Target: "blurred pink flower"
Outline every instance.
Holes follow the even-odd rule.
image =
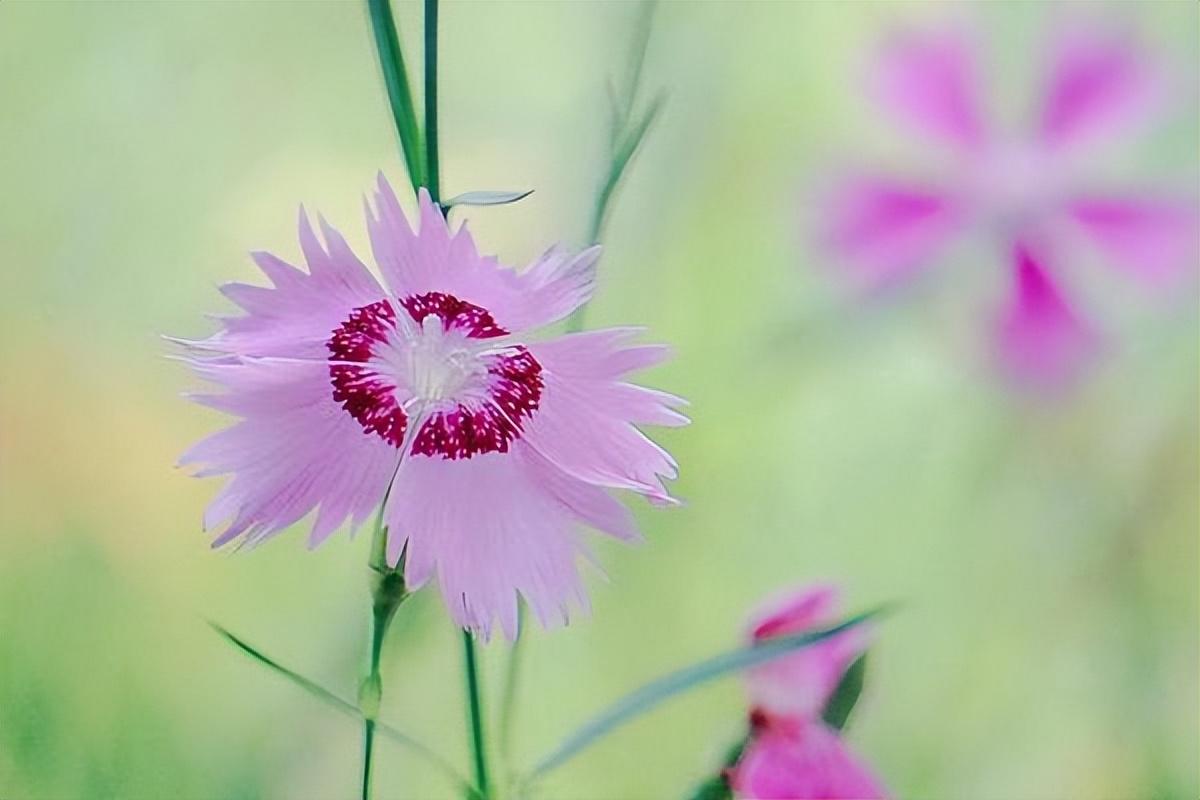
[[[818,720],[791,724],[768,723],[766,727],[753,733],[737,764],[729,772],[729,783],[736,796],[748,800],[880,800],[887,796],[883,786],[866,765],[850,751],[835,732]]]
[[[752,707],[773,717],[793,719],[819,719],[830,697],[850,665],[865,651],[869,634],[859,626],[747,671],[746,684]],[[840,622],[840,599],[837,587],[830,585],[814,585],[784,594],[757,611],[752,617],[748,634],[752,644],[781,636],[811,632]]]
[[[1079,26],[1061,28],[1051,40],[1039,106],[1031,131],[1013,139],[989,124],[975,43],[960,31],[946,30],[899,36],[883,49],[873,71],[871,87],[883,110],[932,142],[949,168],[940,177],[921,182],[869,173],[842,177],[824,202],[821,237],[838,261],[852,268],[857,282],[874,287],[903,281],[935,260],[962,232],[982,229],[1001,242],[1014,276],[1007,310],[998,317],[996,352],[1004,369],[1017,380],[1035,386],[1060,383],[1076,371],[1097,340],[1058,284],[1066,262],[1053,257],[1084,239],[1109,261],[1143,283],[1168,282],[1196,265],[1199,229],[1195,203],[1148,193],[1113,194],[1096,188],[1097,149],[1153,118],[1167,96],[1163,69],[1124,38]]]
[[[883,786],[822,719],[823,711],[849,666],[865,651],[870,633],[860,628],[853,628],[748,671],[746,681],[752,709],[750,735],[738,761],[728,772],[729,785],[739,798],[810,800],[827,799],[865,800],[885,797]],[[749,637],[754,642],[816,630],[837,624],[840,611],[838,589],[830,585],[815,585],[787,593],[763,608],[751,618]]]
[[[423,189],[419,198],[420,231],[414,232],[382,175],[367,219],[372,248],[384,281],[381,286],[335,230],[321,219],[322,246],[303,211],[298,227],[307,273],[265,252],[253,256],[273,287],[227,284],[221,291],[247,313],[221,320],[223,330],[191,346],[194,371],[226,391],[193,399],[243,418],[188,450],[180,463],[203,465],[198,475],[233,475],[205,512],[206,529],[231,520],[213,544],[261,542],[316,510],[309,546],[317,546],[347,519],[357,528],[387,497],[388,559],[394,566],[406,550],[405,579],[413,588],[435,577],[455,622],[489,636],[496,618],[510,639],[516,632],[518,592],[546,626],[566,622],[570,604],[588,605],[575,562],[587,552],[576,529],[579,522],[628,542],[640,538],[631,514],[608,490],[626,488],[658,502],[671,502],[661,479],[676,477],[676,463],[634,425],[685,425],[682,399],[625,382],[626,374],[656,364],[669,355],[663,346],[630,344],[636,329],[607,329],[530,342],[527,332],[562,319],[591,297],[598,247],[573,255],[554,248],[521,273],[501,266],[494,257],[480,256],[465,226],[453,231]]]

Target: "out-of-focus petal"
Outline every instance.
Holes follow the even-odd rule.
[[[819,719],[832,693],[851,664],[866,648],[869,632],[857,627],[747,671],[746,682],[752,706],[774,717],[808,720]],[[782,636],[813,631],[839,622],[840,602],[836,586],[819,584],[789,592],[770,602],[751,617],[748,637],[752,643]]]
[[[870,77],[871,88],[882,104],[903,122],[943,143],[962,151],[972,151],[981,146],[986,139],[985,116],[980,77],[973,53],[976,48],[964,32],[950,29],[935,31],[899,33],[883,46]]]
[[[1071,383],[1096,349],[1099,339],[1075,312],[1049,274],[1027,245],[1018,242],[1014,248],[1014,287],[1008,306],[999,319],[996,346],[1001,366],[1013,380],[1019,384],[1038,389],[1055,389]]]
[[[1127,35],[1102,32],[1093,27],[1075,25],[1063,27],[1052,40],[1038,129],[1040,141],[1051,147],[1083,145],[1120,133],[1143,121],[1159,107],[1166,87],[1162,71],[1147,55],[1136,48]]]
[[[867,766],[849,750],[836,734],[820,723],[812,723],[795,730],[766,730],[752,737],[738,762],[730,772],[730,784],[736,796],[742,800],[881,800],[887,796],[884,787]]]
[[[929,264],[964,226],[967,216],[965,206],[949,191],[913,186],[883,178],[850,178],[828,194],[825,206],[821,209],[820,238],[835,260],[847,266],[852,272],[852,278],[866,288],[885,286],[901,281],[918,268]]]
[[[1166,282],[1188,271],[1195,271],[1200,254],[1200,219],[1195,204],[1155,198],[1114,197],[1077,199],[1069,204],[1068,211],[1073,219],[1115,264],[1129,271],[1137,277],[1152,283]]]

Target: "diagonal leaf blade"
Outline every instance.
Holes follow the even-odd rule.
[[[367,0],[367,8],[385,87],[409,177],[415,193],[426,182],[422,161],[423,148],[422,135],[417,123],[412,94],[403,53],[389,0]]]
[[[208,621],[214,631],[238,650],[328,705],[347,715],[361,720],[362,716],[358,707],[300,674],[282,665],[242,639],[215,622]],[[478,790],[468,781],[460,775],[447,759],[410,736],[392,726],[376,721],[376,732],[423,757],[449,780],[458,786],[459,790],[472,797],[480,797]]]
[[[530,777],[540,777],[560,766],[614,729],[652,709],[668,699],[718,678],[761,664],[836,635],[880,616],[887,609],[879,608],[853,617],[836,626],[817,631],[775,638],[747,647],[724,653],[670,673],[648,683],[617,701],[568,735],[557,748],[537,762]]]

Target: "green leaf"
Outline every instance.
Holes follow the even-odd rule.
[[[242,639],[216,623],[210,621],[209,625],[225,640],[260,664],[342,713],[360,720],[364,719],[359,708],[313,681],[282,665]],[[376,722],[376,732],[423,757],[462,791],[478,797],[479,793],[471,783],[461,776],[447,759],[415,739],[393,727],[381,722]]]
[[[660,677],[620,699],[567,736],[557,748],[537,762],[531,773],[531,777],[539,777],[555,769],[619,726],[647,712],[668,699],[716,679],[769,661],[848,630],[880,615],[886,609],[880,608],[856,616],[836,626],[818,631],[779,637],[716,656]]]
[[[861,694],[864,684],[866,661],[865,653],[852,663],[840,680],[825,708],[822,717],[824,722],[832,728],[839,731],[843,729]]]
[[[389,0],[367,0],[368,12],[390,107],[414,193],[426,182],[422,161],[423,150],[421,133],[418,126],[407,72],[394,18]]]
[[[443,202],[444,207],[448,208],[459,205],[484,206],[500,205],[514,203],[523,199],[532,194],[534,190],[516,191],[485,191],[466,192]]]
[[[736,765],[749,741],[749,733],[729,748],[716,775],[709,778],[694,789],[688,800],[732,800],[733,794],[725,772]]]

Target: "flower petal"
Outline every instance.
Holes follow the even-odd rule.
[[[1129,127],[1145,120],[1160,105],[1165,87],[1163,77],[1157,65],[1136,48],[1126,35],[1102,33],[1093,27],[1073,26],[1061,28],[1052,42],[1038,130],[1041,141],[1048,146],[1076,146],[1120,133]]]
[[[261,287],[238,283],[226,284],[221,291],[247,313],[243,316],[222,318],[223,330],[208,339],[188,343],[195,348],[251,356],[302,357],[323,359],[327,356],[324,345],[332,330],[356,307],[375,302],[383,296],[383,290],[362,262],[352,252],[340,234],[322,219],[320,223],[326,246],[321,245],[305,212],[300,209],[298,228],[301,245],[309,271],[305,272],[267,252],[254,252],[252,258],[272,282],[273,287]]]
[[[450,614],[457,623],[489,638],[496,620],[509,640],[516,636],[518,593],[524,597],[545,627],[566,624],[572,603],[587,609],[587,599],[575,562],[584,552],[575,523],[580,520],[608,525],[604,518],[612,508],[581,508],[596,498],[570,503],[561,498],[571,490],[545,484],[542,467],[533,467],[520,447],[506,453],[489,453],[459,460],[413,456],[405,460],[393,486],[385,513],[389,529],[389,560],[394,564],[406,549],[406,581],[414,588],[435,576]]]
[[[226,388],[224,394],[198,396],[198,401],[242,417],[241,421],[199,442],[180,458],[180,464],[200,464],[199,476],[232,473],[232,477],[205,512],[205,526],[209,529],[232,517],[230,525],[213,543],[217,547],[240,536],[255,544],[294,523],[319,506],[320,510],[309,541],[315,547],[348,518],[354,526],[361,524],[379,504],[396,464],[396,451],[377,437],[368,434],[332,400],[327,366],[322,363],[251,359],[233,363],[191,362],[197,374]]]
[[[747,671],[745,678],[752,706],[776,717],[803,720],[819,719],[830,697],[849,667],[866,649],[869,632],[858,627]],[[832,585],[817,584],[792,591],[771,602],[751,617],[749,639],[754,643],[781,636],[812,631],[838,622],[840,599],[838,589]]]
[[[538,410],[525,425],[525,441],[556,466],[577,479],[596,485],[634,490],[656,501],[671,501],[661,480],[677,476],[677,465],[669,455],[634,426],[639,421],[667,420],[680,425],[686,420],[672,409],[683,401],[666,394],[636,391],[636,387],[616,381],[622,374],[661,357],[661,351],[623,345],[632,333],[627,328],[570,335],[528,347],[543,368],[545,387]]]
[[[847,748],[836,734],[818,722],[791,732],[768,731],[753,737],[730,774],[730,782],[736,796],[748,800],[872,800],[886,798],[886,793],[882,785],[869,768]]]
[[[883,178],[852,178],[844,180],[830,195],[823,210],[821,239],[836,260],[854,270],[856,280],[868,288],[890,285],[907,277],[917,268],[929,264],[962,228],[966,217],[965,208],[953,194],[942,190],[912,186]]]
[[[1131,198],[1082,198],[1069,203],[1068,210],[1070,216],[1116,264],[1130,271],[1137,277],[1152,283],[1168,281],[1189,269],[1195,269],[1200,252],[1200,218],[1194,204],[1156,198]]]
[[[997,329],[997,353],[1001,366],[1012,379],[1031,388],[1051,389],[1060,387],[1074,379],[1097,345],[1097,337],[1076,314],[1048,273],[1025,244],[1019,243],[1014,248],[1014,290],[1008,307],[1000,317]]]
[[[374,211],[368,206],[368,227],[374,253],[388,287],[399,298],[435,291],[447,293],[487,309],[499,325],[513,332],[546,325],[563,318],[589,299],[595,285],[595,265],[601,249],[593,247],[576,254],[553,248],[521,273],[503,266],[492,256],[480,256],[465,224],[453,232],[424,188],[419,191],[418,201],[420,225],[416,232],[410,227],[393,190],[381,174],[376,192]]]
[[[946,144],[963,151],[976,150],[986,137],[980,77],[973,56],[974,48],[966,35],[959,31],[947,29],[942,31],[908,32],[900,34],[884,45],[871,76],[871,87],[881,103],[902,121]]]

